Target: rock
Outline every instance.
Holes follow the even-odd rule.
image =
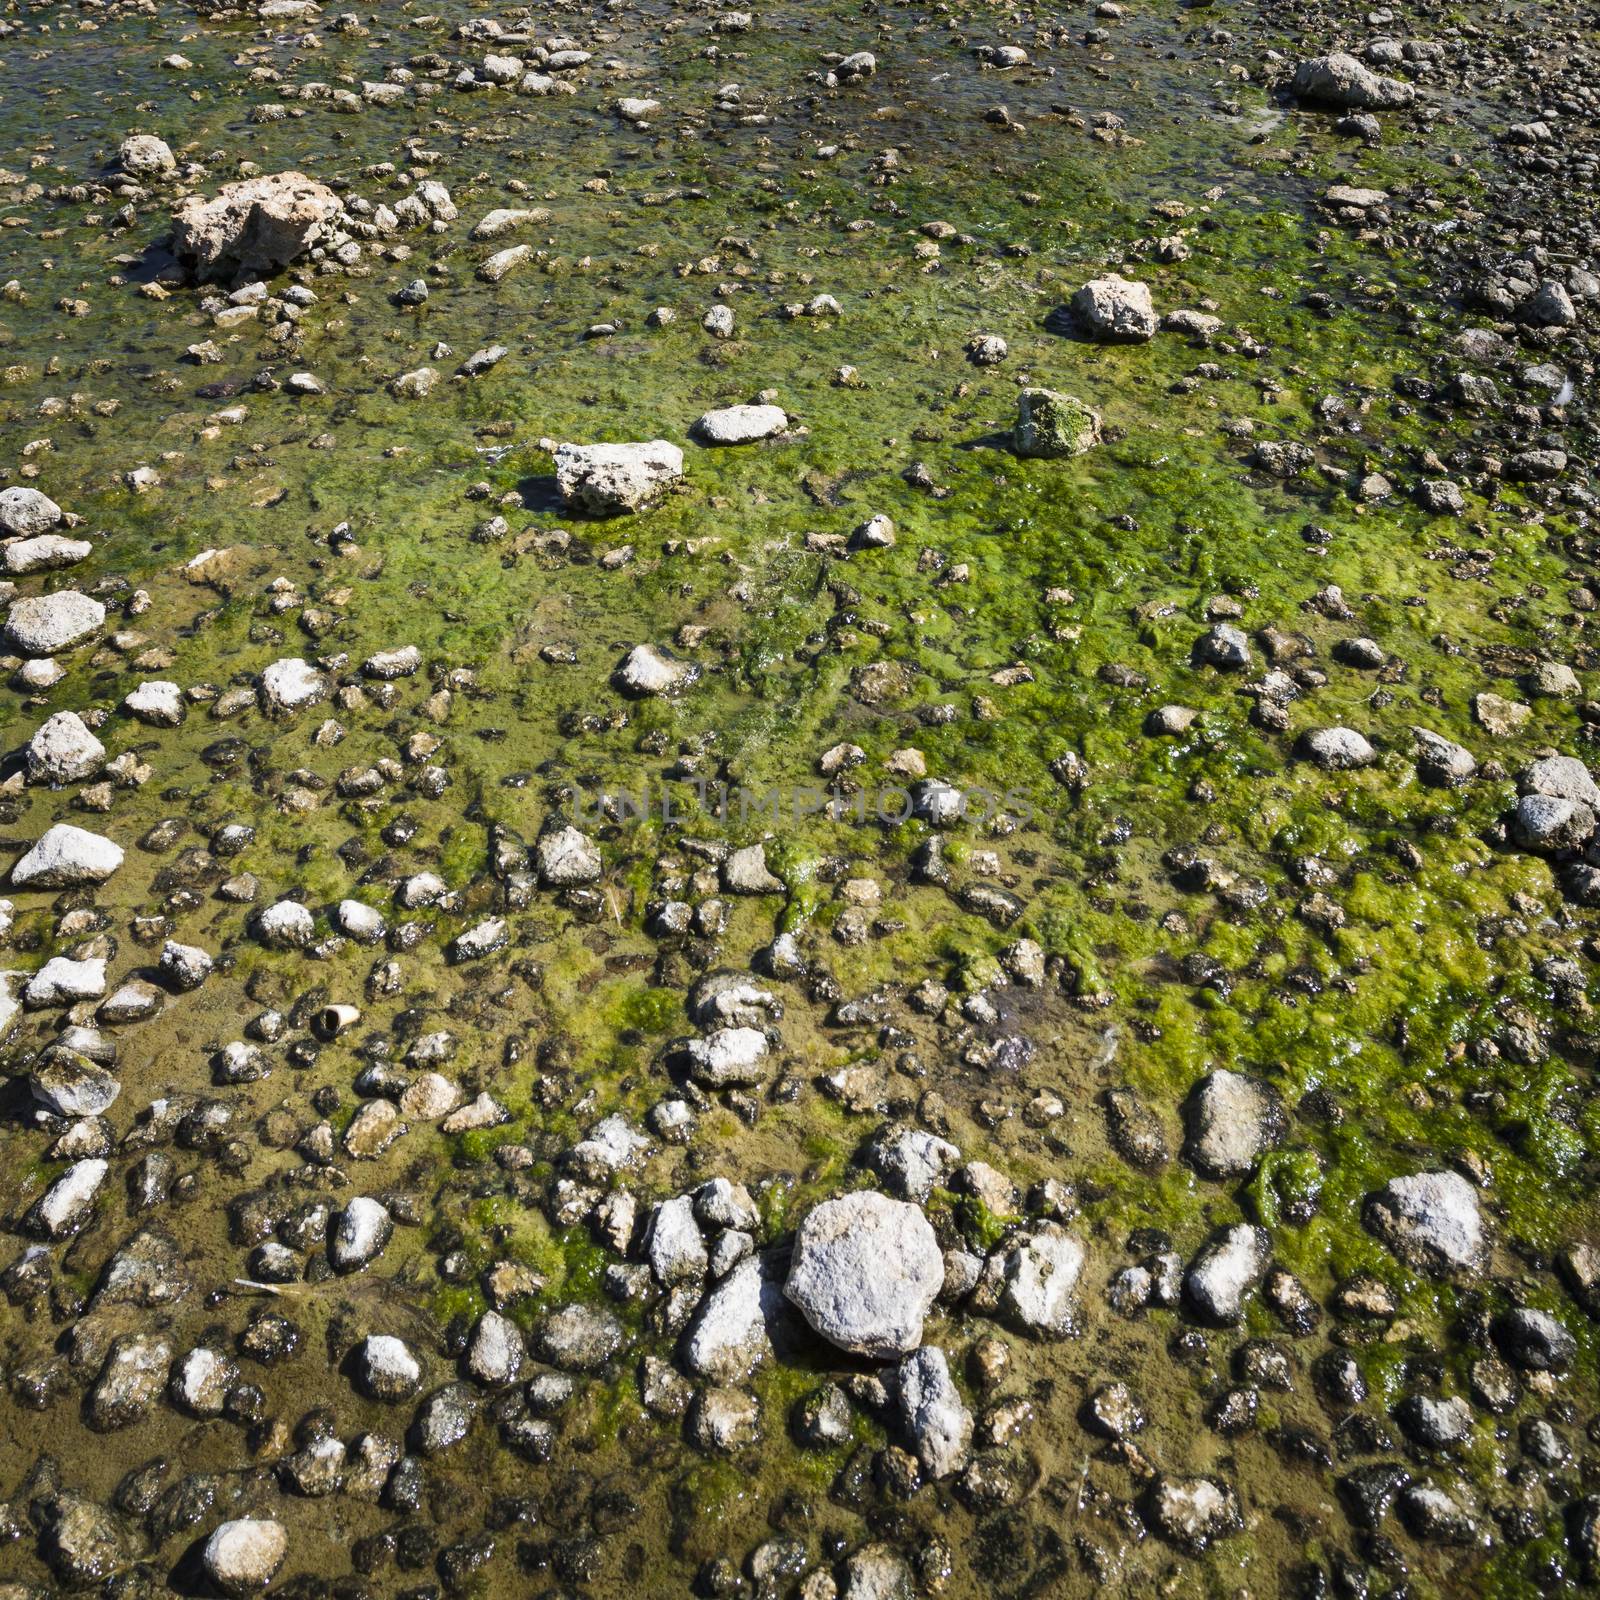
[[[901,1426],[910,1441],[928,1477],[939,1480],[960,1471],[968,1461],[974,1421],[950,1376],[944,1351],[927,1345],[908,1356],[895,1371],[891,1387],[896,1398]]]
[[[213,960],[207,952],[196,947],[185,945],[173,940],[166,940],[163,946],[158,965],[159,974],[169,987],[179,992],[191,992],[202,985],[213,969]]]
[[[35,1100],[58,1115],[69,1118],[98,1116],[110,1109],[120,1095],[121,1085],[114,1075],[84,1055],[58,1048],[50,1051],[29,1073],[29,1086]]]
[[[1079,1239],[1056,1224],[1048,1224],[1007,1255],[1001,1305],[1009,1319],[1026,1331],[1058,1338],[1076,1332],[1077,1312],[1076,1290],[1085,1262],[1085,1250]]]
[[[580,445],[568,443],[557,445],[554,455],[559,492],[573,509],[602,516],[641,512],[656,501],[684,475],[682,450],[664,440],[641,443]]]
[[[1426,1448],[1437,1449],[1463,1442],[1470,1436],[1473,1422],[1472,1408],[1466,1400],[1458,1396],[1443,1399],[1429,1395],[1409,1395],[1394,1409],[1397,1420],[1413,1440]]]
[[[1252,657],[1248,641],[1242,631],[1234,624],[1220,623],[1214,626],[1195,643],[1194,656],[1197,662],[1225,670],[1245,670],[1252,665]]]
[[[88,1424],[97,1431],[115,1431],[141,1420],[154,1405],[165,1387],[172,1358],[171,1346],[159,1335],[129,1334],[116,1338],[86,1403]]]
[[[104,625],[106,613],[103,603],[73,590],[60,590],[49,594],[22,598],[13,602],[7,615],[5,636],[11,646],[24,656],[47,657],[78,644],[96,634]]]
[[[1534,1308],[1516,1308],[1498,1314],[1492,1325],[1494,1339],[1501,1352],[1512,1365],[1524,1371],[1561,1373],[1567,1371],[1578,1353],[1577,1341],[1565,1327],[1547,1312]]]
[[[1383,110],[1408,106],[1416,96],[1413,88],[1403,81],[1375,73],[1354,57],[1341,51],[1299,62],[1290,85],[1291,92],[1302,100],[1339,109]]]
[[[522,1335],[516,1324],[499,1312],[490,1309],[478,1322],[466,1357],[468,1373],[478,1382],[490,1387],[502,1387],[515,1382],[521,1373],[525,1352]]]
[[[632,649],[616,671],[615,680],[617,686],[627,694],[637,697],[648,697],[669,695],[693,683],[699,674],[699,669],[650,644],[639,644]]]
[[[282,1566],[288,1552],[288,1533],[279,1522],[268,1519],[238,1519],[222,1523],[208,1536],[201,1553],[201,1561],[208,1579],[225,1595],[234,1598],[252,1595],[266,1589]]]
[[[197,283],[248,273],[273,273],[293,262],[326,237],[342,206],[334,190],[298,172],[288,171],[224,185],[213,200],[197,195],[186,197],[173,212],[172,252],[186,265]]]
[[[1464,1545],[1473,1543],[1478,1535],[1474,1519],[1453,1495],[1434,1483],[1409,1484],[1400,1494],[1396,1505],[1401,1517],[1416,1538],[1427,1542]]]
[[[646,1259],[658,1283],[669,1289],[679,1284],[701,1282],[707,1273],[708,1253],[695,1218],[692,1197],[681,1195],[653,1207],[647,1233],[645,1251]]]
[[[800,1223],[784,1294],[818,1334],[845,1351],[885,1359],[904,1355],[920,1344],[923,1323],[944,1281],[943,1258],[933,1231],[919,1208],[873,1191],[862,1191],[818,1204]]]
[[[224,1409],[227,1392],[238,1379],[238,1371],[233,1362],[215,1350],[205,1347],[197,1347],[186,1354],[174,1365],[169,1382],[169,1392],[174,1403],[190,1415],[203,1418],[220,1416]]]
[[[721,874],[723,886],[731,893],[746,895],[779,894],[787,892],[785,883],[774,875],[767,866],[764,843],[757,843],[731,852],[722,865]]]
[[[717,1089],[758,1084],[766,1078],[768,1072],[764,1065],[768,1047],[765,1034],[756,1028],[740,1027],[718,1029],[705,1038],[688,1040],[686,1051],[690,1075],[704,1087]]]
[[[1219,1069],[1197,1084],[1189,1107],[1189,1130],[1185,1154],[1206,1176],[1219,1179],[1240,1176],[1253,1170],[1263,1153],[1281,1143],[1288,1127],[1279,1092],[1260,1079]]]
[[[107,759],[106,749],[73,711],[62,711],[51,716],[34,732],[25,750],[29,780],[38,783],[61,784],[86,778],[99,771]]]
[[[899,1129],[880,1137],[869,1149],[867,1158],[874,1171],[899,1198],[921,1204],[926,1202],[932,1190],[961,1160],[961,1151],[952,1143],[922,1129]]]
[[[396,1336],[378,1334],[366,1336],[353,1354],[353,1370],[356,1383],[363,1393],[383,1403],[398,1403],[413,1398],[420,1390],[423,1377],[422,1366],[408,1345]]]
[[[1271,1256],[1271,1240],[1264,1229],[1244,1223],[1228,1228],[1202,1248],[1186,1272],[1183,1287],[1188,1300],[1202,1317],[1216,1325],[1232,1325],[1244,1316],[1245,1300],[1264,1275]]]
[[[1584,764],[1574,757],[1553,756],[1535,760],[1519,775],[1518,784],[1521,794],[1534,794],[1581,803],[1592,811],[1600,812],[1600,790]]]
[[[1377,759],[1376,751],[1365,737],[1351,729],[1339,727],[1326,727],[1306,730],[1300,737],[1297,748],[1300,755],[1325,771],[1344,771],[1372,765]]]
[[[567,826],[541,834],[535,848],[535,860],[541,882],[548,886],[564,888],[595,882],[602,875],[603,863],[599,850],[589,838],[576,827]]]
[[[1190,1556],[1199,1556],[1217,1540],[1237,1531],[1242,1524],[1237,1498],[1230,1486],[1212,1477],[1185,1477],[1162,1473],[1152,1482],[1144,1501],[1144,1516],[1158,1536]]]
[[[109,839],[69,824],[56,824],[47,830],[14,865],[11,872],[11,882],[15,888],[62,888],[103,883],[123,865],[123,850]]]
[[[1454,1172],[1437,1171],[1396,1178],[1367,1199],[1363,1215],[1365,1224],[1400,1260],[1436,1275],[1473,1272],[1483,1265],[1487,1255],[1487,1242],[1475,1190],[1465,1178]]]
[[[55,570],[77,564],[89,558],[94,548],[90,541],[70,539],[56,534],[43,534],[36,537],[12,540],[0,547],[6,571],[13,576],[22,576],[41,571]]]
[[[1165,1164],[1170,1154],[1165,1130],[1155,1112],[1129,1088],[1119,1088],[1106,1091],[1105,1100],[1110,1141],[1122,1159],[1140,1170],[1153,1171]]]
[[[749,1258],[736,1265],[703,1299],[683,1343],[683,1362],[690,1372],[718,1384],[732,1384],[745,1380],[773,1349],[769,1329],[782,1316],[783,1291],[759,1259]]]
[[[49,1239],[63,1238],[77,1230],[87,1218],[107,1174],[108,1164],[104,1159],[90,1158],[75,1163],[62,1174],[27,1212],[24,1224],[28,1231]]]
[[[1511,818],[1510,830],[1513,841],[1523,849],[1537,853],[1555,853],[1580,848],[1595,833],[1597,813],[1581,802],[1538,794],[1520,796]]]
[[[916,1593],[911,1567],[889,1545],[875,1543],[853,1552],[845,1561],[845,1580],[841,1600],[913,1600]]]
[[[303,948],[309,944],[315,932],[315,922],[310,910],[297,900],[283,900],[262,909],[254,918],[255,932],[262,943],[272,948],[286,949]]]
[[[186,713],[186,705],[181,688],[176,683],[151,679],[139,685],[123,699],[123,709],[138,720],[153,726],[176,727],[182,722]]]
[[[329,687],[326,678],[306,661],[299,658],[286,658],[274,662],[263,671],[260,682],[260,696],[263,711],[270,715],[286,715],[318,703],[326,697]]]
[[[478,1410],[478,1396],[467,1383],[445,1384],[429,1395],[419,1407],[408,1434],[408,1442],[418,1455],[429,1458],[440,1456],[462,1442],[470,1432]]]
[[[125,138],[119,146],[117,161],[122,170],[132,176],[158,177],[176,170],[177,163],[168,144],[153,134],[134,134]]]
[[[1426,728],[1413,726],[1410,730],[1415,742],[1415,753],[1419,775],[1423,781],[1433,786],[1444,788],[1456,787],[1471,780],[1477,772],[1477,762],[1471,753],[1462,746]]]
[[[61,523],[64,515],[60,505],[37,489],[21,486],[10,486],[0,490],[0,534],[26,538],[44,534]]]
[[[54,957],[29,979],[23,991],[23,1003],[29,1009],[44,1009],[87,999],[97,999],[104,995],[106,986],[106,962],[104,958],[88,958],[80,961],[65,957]]]
[[[723,1387],[707,1387],[697,1396],[690,1410],[688,1429],[690,1440],[701,1449],[711,1453],[728,1454],[756,1443],[760,1437],[760,1407],[756,1396],[742,1389]]]
[[[330,1256],[336,1271],[346,1274],[362,1270],[381,1253],[392,1236],[394,1223],[388,1209],[380,1202],[370,1197],[358,1196],[350,1201],[340,1216],[330,1242]]]
[[[1017,455],[1028,458],[1055,459],[1072,457],[1084,453],[1101,441],[1101,416],[1077,397],[1044,388],[1024,388],[1019,395],[1017,419],[1013,430],[1012,447]]]
[[[112,1512],[78,1495],[62,1495],[52,1507],[45,1550],[52,1570],[69,1587],[80,1590],[103,1585],[130,1564],[129,1544],[123,1526]],[[12,1590],[7,1600],[32,1600],[44,1591],[28,1586],[6,1584],[0,1587],[0,1595]]]
[[[573,1304],[555,1311],[544,1320],[536,1339],[537,1351],[544,1360],[564,1371],[590,1371],[603,1366],[621,1349],[624,1341],[622,1328],[607,1312],[580,1304]]]
[[[704,413],[693,426],[693,434],[703,444],[716,446],[745,444],[768,438],[785,431],[789,425],[788,415],[779,406],[743,404]]]
[[[1125,279],[1116,274],[1108,274],[1083,286],[1072,296],[1071,309],[1081,329],[1091,338],[1100,342],[1128,343],[1148,341],[1157,332],[1158,322],[1148,285]]]

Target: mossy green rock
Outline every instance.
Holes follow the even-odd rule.
[[[1019,399],[1018,418],[1013,434],[1013,447],[1018,455],[1033,458],[1068,458],[1084,453],[1101,440],[1101,419],[1098,413],[1077,397],[1042,388],[1030,388],[1022,391]]]

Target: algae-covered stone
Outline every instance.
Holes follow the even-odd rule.
[[[1101,441],[1101,419],[1098,413],[1077,397],[1044,388],[1027,388],[1019,396],[1018,415],[1013,434],[1013,449],[1020,456],[1046,459],[1071,457],[1084,453]]]

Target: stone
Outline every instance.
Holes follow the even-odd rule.
[[[99,771],[108,758],[105,748],[74,711],[60,711],[48,718],[32,735],[26,747],[26,762],[30,781],[37,783],[62,784],[87,778]]]
[[[1001,1307],[1007,1318],[1026,1332],[1061,1338],[1077,1331],[1077,1289],[1087,1255],[1079,1238],[1053,1222],[1039,1229],[1008,1254],[1005,1263]]]
[[[286,658],[274,662],[263,671],[260,682],[260,696],[262,708],[268,715],[287,715],[318,703],[326,697],[329,687],[326,678],[309,663],[299,658]]]
[[[87,1218],[107,1174],[108,1164],[104,1159],[91,1158],[77,1162],[67,1169],[32,1206],[25,1216],[24,1225],[29,1232],[50,1239],[62,1238],[76,1231]]]
[[[689,1439],[701,1449],[716,1454],[729,1454],[754,1444],[760,1439],[760,1406],[756,1396],[742,1389],[714,1386],[702,1390],[691,1406],[688,1422]]]
[[[169,1382],[169,1392],[174,1403],[190,1415],[205,1418],[220,1416],[224,1410],[227,1392],[238,1379],[238,1370],[232,1361],[215,1350],[202,1346],[189,1351],[174,1365]]]
[[[288,1533],[276,1520],[248,1518],[224,1522],[209,1535],[201,1551],[201,1562],[209,1581],[232,1600],[265,1591],[283,1565],[288,1549]]]
[[[1237,1224],[1224,1230],[1201,1249],[1185,1273],[1182,1289],[1191,1304],[1204,1319],[1216,1325],[1230,1325],[1242,1320],[1246,1298],[1262,1279],[1271,1258],[1271,1240],[1264,1229],[1248,1224]]]
[[[1486,1262],[1488,1245],[1476,1193],[1467,1179],[1452,1171],[1434,1171],[1395,1178],[1366,1200],[1363,1217],[1366,1226],[1403,1262],[1438,1276],[1474,1272]]]
[[[961,1151],[953,1144],[923,1129],[901,1128],[881,1136],[868,1148],[867,1159],[874,1171],[899,1198],[921,1204],[926,1202],[932,1190],[961,1161]]]
[[[927,1475],[936,1480],[953,1475],[966,1465],[969,1455],[974,1421],[950,1375],[945,1353],[936,1347],[924,1346],[907,1357],[895,1371],[892,1386],[897,1402],[900,1423]]]
[[[61,569],[85,561],[94,552],[90,541],[70,539],[56,534],[43,534],[34,537],[13,540],[0,547],[6,571],[13,576],[25,576],[35,572]]]
[[[0,490],[0,534],[24,538],[45,534],[63,521],[64,512],[57,503],[37,489],[23,486],[9,486]]]
[[[1375,73],[1354,57],[1341,51],[1299,62],[1290,84],[1291,92],[1301,100],[1338,109],[1396,109],[1410,104],[1415,97],[1414,88],[1403,81]]]
[[[44,1009],[88,999],[97,999],[104,995],[106,986],[106,960],[98,957],[76,960],[66,957],[53,957],[29,979],[23,990],[23,1003],[30,1010]]]
[[[120,1522],[112,1512],[78,1495],[61,1495],[52,1508],[45,1551],[53,1572],[72,1589],[85,1589],[106,1583],[130,1563],[128,1539]],[[28,1586],[6,1584],[0,1588],[0,1595],[13,1590],[16,1600],[30,1600],[44,1591]]]
[[[315,931],[315,922],[310,910],[297,900],[283,900],[264,908],[255,916],[254,923],[257,936],[267,946],[280,949],[303,948],[310,943]]]
[[[1345,771],[1372,765],[1377,759],[1376,751],[1365,737],[1351,729],[1339,727],[1312,728],[1302,734],[1297,744],[1297,753],[1325,771]]]
[[[330,1241],[330,1256],[336,1271],[347,1274],[364,1269],[386,1246],[393,1233],[393,1220],[389,1211],[382,1203],[370,1197],[358,1196],[350,1201],[341,1214]]]
[[[570,443],[558,444],[554,453],[558,490],[572,509],[600,516],[636,513],[649,508],[684,474],[682,449],[661,439],[642,443],[580,445]]]
[[[1072,297],[1071,310],[1081,329],[1091,338],[1100,342],[1131,343],[1148,341],[1157,332],[1158,324],[1149,286],[1109,273],[1082,286]]]
[[[123,850],[109,839],[69,824],[56,824],[47,830],[14,865],[11,872],[11,884],[17,888],[63,888],[104,883],[122,866],[124,858]]]
[[[873,1543],[853,1552],[845,1561],[845,1577],[841,1600],[913,1600],[916,1593],[912,1571],[906,1561],[887,1544]]]
[[[1158,1536],[1190,1556],[1199,1556],[1215,1541],[1235,1531],[1242,1525],[1237,1497],[1229,1486],[1212,1477],[1185,1477],[1161,1473],[1150,1486],[1144,1504],[1145,1518]]]
[[[784,1303],[782,1290],[761,1260],[749,1257],[733,1268],[702,1300],[683,1342],[683,1363],[692,1374],[723,1385],[744,1381],[773,1350],[769,1329],[781,1317]]]
[[[603,1366],[621,1350],[624,1340],[623,1330],[614,1318],[604,1311],[581,1304],[572,1304],[551,1313],[543,1322],[536,1337],[537,1351],[542,1358],[563,1371],[591,1371]]]
[[[1024,388],[1019,395],[1017,419],[1013,430],[1012,447],[1016,454],[1025,458],[1054,459],[1069,458],[1084,453],[1100,442],[1102,421],[1098,413],[1077,397],[1045,388]]]
[[[98,633],[105,623],[106,611],[102,603],[74,590],[60,590],[49,594],[26,597],[13,602],[7,615],[5,637],[12,647],[25,657],[47,657],[78,644]]]
[[[651,644],[635,645],[622,662],[615,673],[616,686],[631,696],[640,698],[669,695],[693,683],[700,673],[698,668]]]
[[[223,185],[213,200],[197,194],[183,199],[173,213],[172,250],[198,283],[249,273],[273,273],[295,261],[327,236],[342,207],[335,191],[297,171],[288,171]]]
[[[692,433],[703,444],[717,446],[739,445],[762,440],[783,432],[790,426],[786,411],[777,406],[744,404],[706,412],[694,424]]]
[[[159,177],[176,170],[176,160],[168,144],[159,137],[149,134],[136,134],[125,137],[119,146],[117,160],[122,170],[132,176],[145,177]]]
[[[159,680],[149,680],[139,685],[124,698],[122,705],[128,714],[149,725],[163,727],[177,727],[184,719],[187,709],[182,690],[176,683]]]
[[[57,1047],[49,1052],[29,1073],[28,1082],[33,1098],[50,1111],[67,1118],[100,1116],[115,1103],[121,1091],[121,1084],[113,1074],[84,1055]]]
[[[535,848],[535,860],[541,882],[552,887],[565,888],[596,882],[602,874],[603,864],[599,850],[585,834],[575,827],[567,826],[541,834]]]
[[[1189,1132],[1185,1150],[1186,1157],[1208,1177],[1220,1179],[1240,1176],[1253,1170],[1263,1153],[1281,1143],[1288,1127],[1280,1096],[1272,1086],[1259,1079],[1220,1068],[1197,1084],[1189,1105]]]
[[[784,1294],[817,1333],[846,1352],[888,1359],[905,1355],[920,1345],[923,1323],[944,1282],[943,1256],[932,1228],[918,1207],[869,1189],[817,1204],[799,1224]]]
[[[681,1195],[656,1205],[652,1211],[646,1235],[645,1255],[656,1281],[665,1288],[687,1283],[696,1285],[704,1279],[708,1266],[708,1253],[694,1214],[692,1196]]]
[[[515,1382],[521,1373],[525,1352],[522,1334],[515,1323],[498,1311],[489,1310],[478,1321],[466,1358],[468,1372],[478,1382],[491,1387],[502,1387]]]
[[[115,1339],[86,1405],[88,1424],[97,1431],[114,1431],[138,1422],[150,1411],[165,1387],[172,1358],[171,1346],[159,1335],[127,1334]]]
[[[747,1027],[717,1029],[705,1038],[688,1040],[686,1051],[690,1075],[702,1086],[717,1089],[758,1084],[766,1078],[767,1070],[763,1064],[768,1050],[766,1037],[760,1029]]]

